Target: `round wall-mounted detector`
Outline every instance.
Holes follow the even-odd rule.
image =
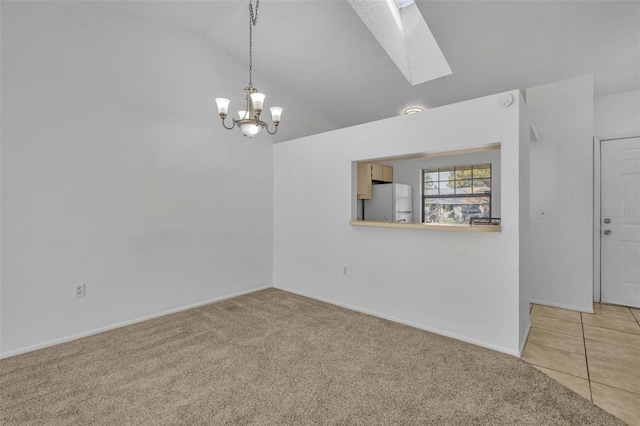
[[[504,95],[500,97],[499,104],[500,106],[504,108],[508,107],[512,104],[514,99],[512,95],[510,94],[504,94]]]
[[[404,115],[406,115],[420,112],[424,111],[424,109],[420,107],[411,107],[409,108],[408,108],[403,111]]]

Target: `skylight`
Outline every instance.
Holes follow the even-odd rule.
[[[452,74],[450,67],[414,0],[390,0],[382,1],[360,0],[348,0],[352,7],[412,86]]]
[[[401,9],[414,3],[415,0],[395,0],[395,2],[397,5],[398,9]]]

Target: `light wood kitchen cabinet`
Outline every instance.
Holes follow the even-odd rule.
[[[357,163],[357,199],[362,200],[366,200],[371,199],[372,189],[372,163]]]
[[[382,181],[392,183],[393,181],[393,168],[389,166],[382,166]]]
[[[378,181],[382,181],[383,179],[383,166],[378,164],[373,163],[372,166],[372,172],[371,176],[372,180]]]
[[[391,167],[373,163],[357,163],[357,199],[362,200],[368,200],[372,198],[372,185],[376,183],[389,183],[393,182],[393,168]]]

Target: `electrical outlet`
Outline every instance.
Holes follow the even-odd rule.
[[[85,296],[85,283],[81,283],[79,284],[75,284],[74,287],[74,298],[83,297]]]
[[[348,268],[349,267],[345,266],[343,268],[343,276],[346,277],[348,276]]]

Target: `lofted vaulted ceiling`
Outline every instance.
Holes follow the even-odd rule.
[[[451,67],[453,74],[414,86],[410,84],[347,1],[314,0],[261,0],[258,23],[254,30],[253,64],[256,71],[302,99],[339,128],[399,115],[408,106],[418,105],[429,108],[509,90],[527,88],[590,74],[594,75],[596,97],[640,89],[640,1],[415,1]],[[184,1],[119,1],[99,2],[104,6],[151,20],[205,34],[248,64],[248,0],[218,1]]]

